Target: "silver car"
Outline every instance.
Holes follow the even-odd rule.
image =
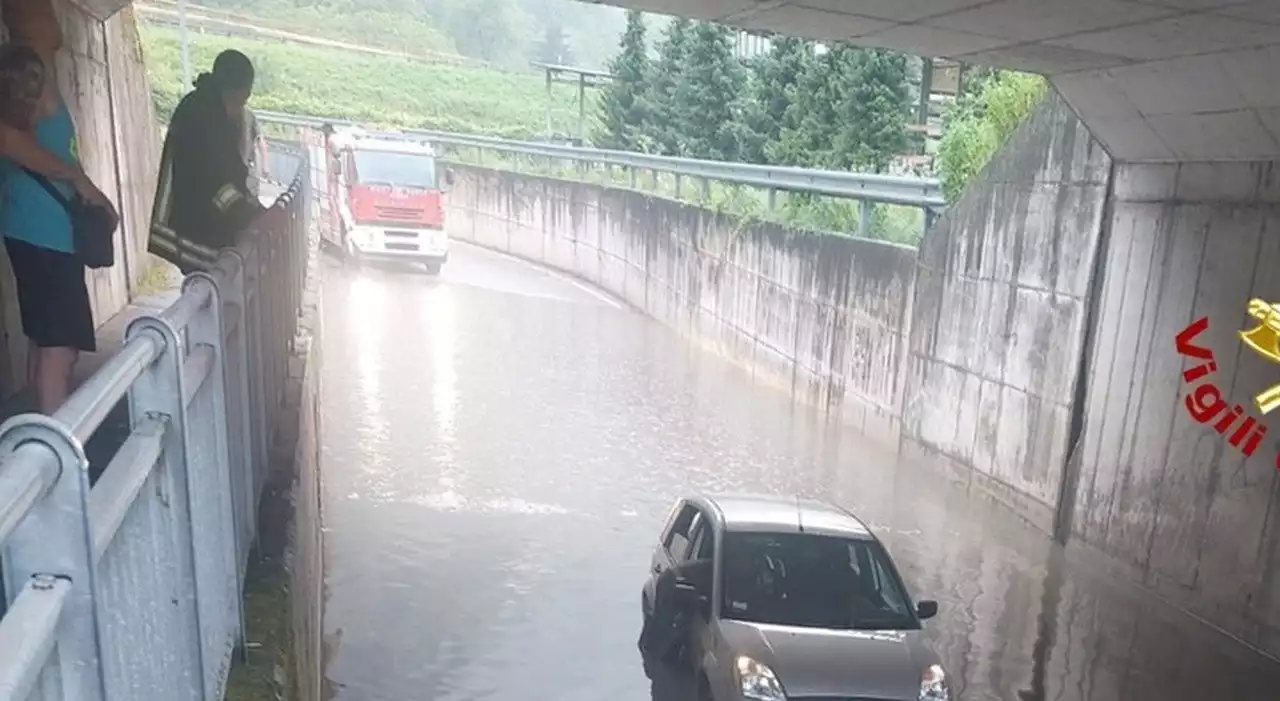
[[[643,614],[651,616],[657,578],[667,568],[698,560],[712,560],[712,590],[703,592],[686,585],[677,587],[678,605],[694,611],[682,658],[694,671],[700,701],[951,701],[941,661],[922,641],[922,621],[937,614],[936,601],[912,602],[887,551],[861,521],[843,509],[816,501],[760,496],[687,497],[676,502],[652,558],[651,576],[642,593]]]

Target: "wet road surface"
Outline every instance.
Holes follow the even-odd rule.
[[[1280,667],[1140,593],[1068,564],[1043,538],[1001,512],[974,505],[930,476],[771,389],[752,386],[749,374],[682,342],[674,333],[572,281],[487,251],[458,245],[439,279],[409,271],[325,268],[322,382],[329,656],[326,673],[340,701],[440,700],[675,701],[689,698],[680,680],[646,680],[635,645],[640,621],[640,591],[658,529],[674,498],[691,490],[771,492],[828,498],[852,508],[885,539],[915,597],[939,599],[942,612],[925,626],[953,682],[953,698],[1065,701],[1280,699]]]

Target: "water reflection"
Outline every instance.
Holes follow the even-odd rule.
[[[363,408],[361,429],[370,432],[370,440],[385,440],[387,436],[380,400],[379,374],[382,368],[378,356],[385,343],[383,336],[388,314],[393,313],[394,309],[388,307],[387,291],[380,281],[367,276],[357,276],[352,279],[347,297],[348,312],[345,317],[351,321],[340,332],[349,334],[355,346],[354,357],[359,381],[358,392]]]
[[[535,289],[530,297],[510,293],[517,278],[498,266],[519,264],[457,256],[447,274],[470,284],[427,284],[411,275],[374,278],[383,291],[362,290],[359,278],[326,275],[323,397],[330,598],[326,624],[344,635],[326,673],[341,686],[338,701],[550,697],[560,701],[691,699],[687,682],[675,676],[646,680],[634,645],[639,623],[639,593],[659,525],[676,495],[701,488],[827,497],[854,509],[884,538],[916,598],[936,598],[942,607],[925,631],[945,663],[958,698],[1045,701],[1280,699],[1278,667],[1129,587],[1104,578],[1006,514],[975,502],[932,472],[907,463],[812,409],[793,406],[781,392],[751,384],[748,374],[680,342],[672,333],[631,312],[555,299],[563,290]],[[358,488],[372,470],[385,484],[376,495]],[[379,315],[368,307],[371,294],[388,313]],[[343,430],[370,424],[383,426],[382,432]],[[563,284],[532,277],[519,285]]]

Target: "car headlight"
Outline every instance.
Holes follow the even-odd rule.
[[[919,701],[950,701],[949,691],[946,682],[944,669],[939,665],[935,664],[926,668],[922,675],[919,697]]]
[[[775,674],[768,666],[748,657],[741,656],[736,659],[736,666],[742,697],[750,701],[787,701],[781,685]]]

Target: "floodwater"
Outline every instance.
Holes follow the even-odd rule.
[[[1280,667],[1143,594],[1067,565],[1046,540],[1000,511],[973,505],[927,472],[898,464],[885,451],[774,390],[753,385],[749,374],[680,340],[673,332],[575,282],[493,253],[458,244],[439,279],[398,270],[325,270],[322,382],[329,656],[326,672],[338,701],[477,700],[633,701],[689,698],[679,680],[648,681],[635,646],[640,622],[640,590],[661,522],[676,497],[691,491],[753,491],[821,497],[849,506],[885,539],[915,597],[939,599],[942,612],[925,626],[950,675],[954,698],[1058,701],[1280,699]]]

